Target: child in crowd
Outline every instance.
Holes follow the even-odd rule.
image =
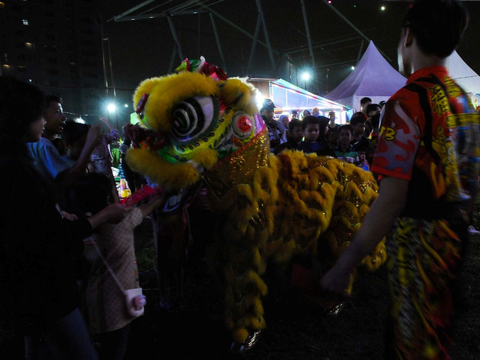
[[[357,142],[364,136],[365,128],[365,123],[366,119],[361,115],[355,115],[351,118],[350,123],[352,131],[352,137],[351,141],[353,142]]]
[[[369,104],[366,109],[366,113],[368,117],[368,118],[365,122],[365,128],[364,137],[369,138],[371,137],[371,134],[373,130],[372,117],[381,113],[381,109],[380,105],[376,104]]]
[[[297,149],[306,153],[315,153],[323,149],[322,144],[316,142],[320,133],[320,122],[318,118],[311,116],[306,116],[302,121],[303,141],[299,145]]]
[[[278,155],[282,152],[287,149],[297,149],[302,139],[303,135],[302,123],[299,119],[294,119],[290,121],[288,134],[286,142],[279,145],[275,148],[274,153]]]
[[[112,158],[110,150],[109,145],[120,138],[118,130],[114,128],[106,118],[100,117],[99,120],[106,124],[110,131],[107,135],[102,135],[100,138],[100,142],[93,150],[90,156],[90,160],[89,169],[93,172],[103,173],[105,175],[114,183],[114,177],[111,169],[112,165]]]
[[[343,125],[339,127],[338,134],[338,146],[335,150],[335,154],[338,159],[343,160],[349,163],[352,163],[358,165],[360,162],[357,152],[353,150],[352,146],[349,144],[351,143],[353,130],[351,125]]]
[[[104,224],[100,226],[93,236],[84,240],[85,248],[85,255],[91,265],[91,269],[86,292],[87,318],[90,331],[94,334],[95,341],[100,344],[98,351],[101,359],[122,359],[125,354],[130,323],[133,319],[127,312],[124,295],[96,249],[94,242],[120,282],[125,290],[139,288],[138,273],[134,249],[134,228],[140,224],[144,218],[164,203],[161,195],[147,204],[139,207],[134,207],[126,217],[118,224]],[[115,190],[111,181],[105,175],[97,173],[84,174],[72,187],[67,190],[67,198],[71,211],[78,214],[93,215],[100,211],[113,202]]]
[[[132,170],[129,165],[126,159],[126,155],[131,146],[132,142],[126,129],[128,125],[125,125],[122,129],[123,136],[124,140],[120,146],[121,160],[121,166],[127,182],[128,186],[132,193],[136,192],[139,189],[146,184],[145,178],[140,174]]]
[[[370,120],[372,125],[372,129],[371,138],[369,142],[369,144],[366,155],[367,157],[367,161],[371,164],[373,161],[373,156],[375,152],[377,146],[379,134],[379,128],[380,114],[376,114],[372,116]]]
[[[370,171],[370,165],[367,159],[367,153],[369,145],[369,142],[361,141],[356,144],[356,146],[353,146],[353,150],[357,152],[359,160],[359,162],[357,165],[366,171]]]
[[[320,156],[334,156],[333,152],[329,148],[324,140],[324,136],[320,138],[321,130],[321,119],[318,117],[310,116],[306,116],[302,121],[302,126],[304,139],[299,145],[297,149],[307,154],[311,153],[315,153]]]
[[[79,158],[84,147],[86,142],[88,133],[91,127],[90,125],[82,123],[78,123],[72,120],[67,120],[63,128],[62,139],[64,143],[64,147],[67,149],[67,152],[63,159],[71,168]]]

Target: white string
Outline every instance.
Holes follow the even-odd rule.
[[[94,246],[100,257],[103,261],[108,270],[117,284],[124,295],[126,296],[127,294],[124,288],[115,274],[102,254],[98,246],[92,236],[91,240]]]

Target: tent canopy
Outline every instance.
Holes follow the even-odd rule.
[[[447,62],[446,66],[450,77],[461,87],[468,93],[470,93],[473,95],[480,94],[480,78],[476,72],[469,67],[456,51],[455,51],[447,58]]]
[[[326,98],[359,110],[361,98],[368,97],[372,99],[373,103],[378,103],[383,100],[387,100],[391,96],[398,90],[405,85],[407,79],[403,76],[390,65],[379,52],[371,40],[369,45],[357,66],[348,77],[326,96]]]
[[[308,109],[310,110],[316,107],[321,111],[326,110],[332,110],[343,111],[347,110],[346,106],[327,99],[323,97],[319,96],[286,81],[282,79],[278,79],[271,82],[271,91],[272,99],[276,105],[284,110],[297,110]]]

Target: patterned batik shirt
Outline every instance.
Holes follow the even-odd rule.
[[[381,176],[390,176],[410,181],[408,193],[407,205],[401,216],[421,217],[426,214],[433,218],[441,217],[446,204],[460,202],[466,199],[472,183],[478,177],[479,151],[478,145],[479,127],[479,115],[472,107],[466,93],[450,79],[445,68],[440,66],[423,68],[411,75],[406,85],[391,97],[386,105],[380,121],[380,135],[371,170]]]

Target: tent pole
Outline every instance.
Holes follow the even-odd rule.
[[[214,16],[210,12],[210,17],[214,33],[216,39],[217,45],[220,55],[223,65],[223,69],[226,73],[227,71],[226,62],[224,56],[224,55],[220,41],[220,37],[218,33],[216,25]]]
[[[325,43],[312,46],[313,49],[321,48],[326,46],[333,45],[345,42],[356,40],[360,38],[362,38],[358,36],[353,36],[355,37],[352,37],[340,40],[333,41]],[[304,51],[305,49],[303,44],[301,47],[292,48],[285,51],[286,54],[291,54]]]
[[[248,75],[250,74],[251,64],[252,64],[255,52],[256,45],[258,41],[259,32],[260,32],[261,23],[261,19],[259,15],[258,14],[256,28],[255,27],[255,32],[252,45],[248,63],[247,68],[246,74]]]
[[[275,77],[279,77],[277,75],[277,71],[274,59],[272,48],[270,43],[268,31],[265,20],[262,7],[261,4],[261,0],[256,0],[258,10],[263,26],[264,34],[270,59]]]
[[[225,22],[243,34],[252,39],[254,39],[254,36],[242,28],[221,15],[217,12],[212,9],[208,6],[202,3],[198,0],[196,0],[196,3],[203,8],[206,9],[216,17]],[[282,53],[270,47],[272,51],[275,55],[284,57],[285,59],[293,64],[294,64],[293,61],[288,54]],[[257,39],[257,43],[263,46],[268,48],[268,46],[265,42],[258,40]]]
[[[362,37],[362,39],[359,50],[357,57],[356,64],[354,65],[357,65],[359,63],[363,49],[364,45],[364,40]]]
[[[328,3],[328,0],[322,0],[325,4],[349,25],[353,29],[358,33],[366,40],[370,43],[370,39],[364,34],[352,23],[339,11],[331,4]],[[392,61],[390,57],[389,57],[383,52],[379,49],[377,48],[382,55],[390,62]]]
[[[167,16],[167,17],[173,37],[177,47],[177,50],[180,61],[181,63],[184,59],[183,54],[182,52],[180,43],[174,26],[173,21],[171,16]]]
[[[317,86],[314,86],[314,88],[318,94],[318,84],[317,83],[318,79],[316,77],[315,63],[314,56],[311,39],[309,29],[307,15],[304,0],[301,0],[301,4],[302,10],[305,26],[308,44],[311,60],[312,64],[312,68],[314,84],[317,85]]]
[[[169,70],[168,69],[168,74],[170,74],[172,73],[174,68],[175,58],[177,54],[177,49],[175,45],[173,48],[173,49],[170,61]]]
[[[106,22],[111,22],[109,21],[114,20],[116,21],[129,14],[135,11],[136,10],[141,8],[155,1],[156,0],[147,0],[136,6],[128,10],[117,16],[115,16],[111,19],[110,19]]]

